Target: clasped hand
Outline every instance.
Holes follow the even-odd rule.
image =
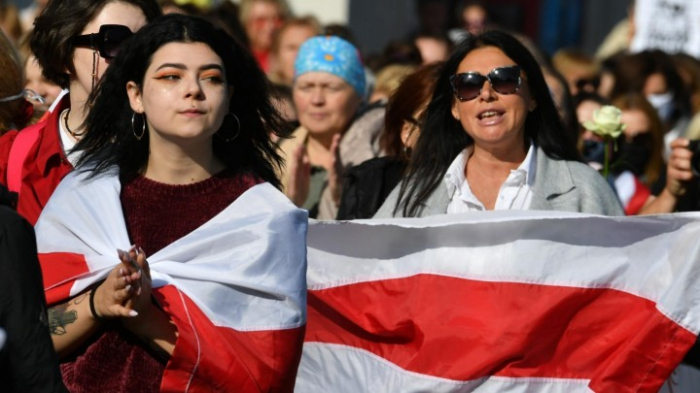
[[[128,251],[117,250],[121,264],[112,269],[103,283],[94,289],[94,310],[98,318],[117,318],[121,317],[132,318],[137,317],[147,311],[151,304],[151,280],[149,267],[144,251],[134,246]]]

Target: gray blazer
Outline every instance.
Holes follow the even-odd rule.
[[[589,166],[578,162],[551,159],[538,147],[536,175],[532,191],[532,200],[529,210],[569,211],[614,216],[624,215],[624,211],[615,193],[601,175]],[[448,195],[447,188],[442,181],[428,198],[418,213],[417,217],[445,214],[452,195]],[[403,211],[398,211],[395,217],[393,213],[401,184],[399,184],[391,193],[373,218],[404,217]]]

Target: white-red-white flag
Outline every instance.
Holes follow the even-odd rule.
[[[299,392],[461,392],[465,391],[552,392],[657,392],[694,342],[700,328],[700,213],[631,218],[594,216],[570,213],[507,211],[410,219],[378,220],[310,224],[308,236],[308,320],[304,348],[296,386]]]
[[[153,293],[177,327],[179,335],[174,352],[166,367],[160,390],[200,392],[221,391],[251,392],[292,390],[301,353],[306,315],[306,248],[307,213],[293,206],[285,196],[265,182],[251,188],[215,217],[196,230],[148,257],[153,283]],[[114,173],[88,181],[85,174],[73,172],[64,179],[45,208],[36,226],[38,245],[48,303],[56,303],[76,295],[103,278],[118,262],[117,249],[129,249],[130,245],[119,198],[120,184]]]

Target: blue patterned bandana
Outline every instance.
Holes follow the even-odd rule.
[[[310,72],[326,72],[340,77],[353,87],[360,97],[365,97],[365,72],[359,56],[358,50],[350,43],[336,36],[318,36],[311,38],[304,42],[300,48],[295,61],[295,80],[302,74]]]

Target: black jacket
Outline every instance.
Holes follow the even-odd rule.
[[[9,194],[4,186],[0,185],[0,325],[6,336],[0,352],[0,392],[65,392],[49,331],[41,271],[37,255],[36,241],[32,226],[8,206],[10,202]]]

